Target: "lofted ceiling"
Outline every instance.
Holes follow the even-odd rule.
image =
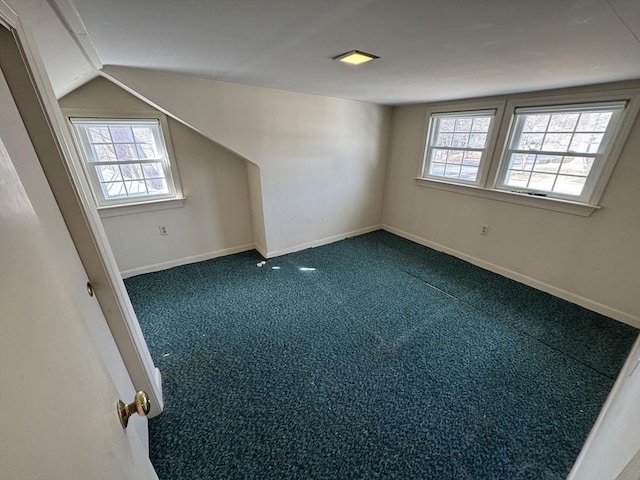
[[[203,77],[224,81],[385,104],[396,104],[464,98],[640,78],[640,0],[48,0],[10,0],[17,10],[31,10],[30,17],[45,16],[64,19],[66,27],[39,20],[34,28],[58,95],[91,77],[91,63],[64,52],[62,34],[75,45],[83,45],[95,64],[137,67]],[[355,48],[382,57],[359,67],[334,62],[331,58]],[[51,39],[55,29],[59,38]]]

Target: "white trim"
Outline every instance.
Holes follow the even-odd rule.
[[[616,400],[627,379],[631,376],[637,366],[638,358],[640,354],[640,335],[636,340],[603,406],[596,421],[587,438],[576,461],[573,466],[567,478],[569,480],[579,480],[576,476],[581,469],[594,441],[599,434],[603,424],[607,420],[609,416],[614,416],[620,413],[615,409]],[[622,476],[628,468],[625,467],[620,473],[616,480],[620,480],[624,478],[638,478]],[[634,462],[638,463],[638,453],[630,459],[629,466]]]
[[[491,101],[471,100],[440,102],[426,105],[425,125],[423,131],[422,148],[417,179],[419,185],[455,192],[584,216],[588,216],[596,209],[612,174],[616,163],[640,109],[640,88],[636,87],[606,90],[607,86],[593,86],[591,91],[570,93],[535,92],[503,96]],[[542,195],[533,195],[531,199],[526,199],[529,195],[521,195],[515,192],[500,190],[503,176],[508,164],[507,154],[513,129],[516,110],[543,108],[556,108],[561,109],[584,104],[603,104],[607,102],[611,104],[618,102],[626,102],[626,108],[620,112],[616,120],[615,131],[607,151],[602,155],[605,161],[597,167],[602,170],[592,172],[594,179],[584,197],[588,194],[587,203],[571,198],[558,198],[557,194],[546,192]],[[429,140],[428,135],[431,115],[441,113],[471,110],[482,107],[486,108],[498,108],[491,136],[492,140],[480,164],[482,175],[476,182],[468,183],[454,179],[449,180],[445,177],[427,177],[424,172],[426,167]]]
[[[10,6],[6,4],[4,0],[0,0],[0,23],[5,24],[5,26],[12,28],[17,29],[18,20],[18,16]]]
[[[329,244],[352,237],[376,231],[381,229],[383,225],[376,225],[328,237],[297,245],[280,250],[267,252],[267,255],[261,254],[268,259],[303,250]]]
[[[596,210],[600,209],[601,206],[578,203],[555,198],[543,197],[522,193],[499,190],[470,185],[466,185],[458,184],[426,178],[416,177],[416,182],[419,186],[431,188],[467,195],[537,208],[565,213],[582,216],[589,216]]]
[[[227,248],[193,256],[180,258],[146,266],[125,270],[120,272],[123,279],[132,277],[138,275],[160,271],[179,266],[209,260],[215,258],[234,254],[252,250],[256,248],[254,244],[245,244],[239,246]]]
[[[412,234],[391,226],[383,224],[382,229],[389,232],[429,248],[452,255],[482,268],[488,270],[547,293],[624,323],[636,328],[640,328],[640,318],[619,310],[581,296],[533,278],[445,246]]]
[[[103,65],[95,49],[91,38],[86,30],[85,26],[79,14],[71,0],[47,0],[58,18],[72,37],[82,53],[94,69],[98,71],[102,69]]]
[[[105,218],[133,214],[143,213],[160,210],[179,208],[183,206],[187,197],[180,197],[138,203],[98,207],[98,212],[101,218]]]
[[[73,138],[47,76],[46,69],[38,51],[33,33],[19,22],[17,33],[19,46],[36,91],[53,138],[59,151],[45,162],[41,159],[46,175],[55,173],[55,182],[49,181],[55,196],[61,195],[71,200],[61,203],[61,210],[77,247],[79,236],[87,236],[83,247],[78,250],[90,278],[97,277],[100,288],[97,297],[135,388],[146,391],[151,399],[151,410],[148,416],[152,418],[160,414],[164,405],[162,387],[157,381],[155,367],[118,269],[116,261],[92,198],[87,195],[89,188],[81,168],[81,160],[73,146]],[[62,163],[64,171],[56,169],[58,162]]]
[[[138,204],[152,203],[156,200],[178,200],[183,198],[183,193],[167,117],[164,113],[154,110],[121,110],[87,109],[70,108],[62,110],[73,138],[73,143],[81,161],[82,169],[90,187],[90,192],[98,209],[105,208]],[[159,198],[150,195],[139,197],[140,201],[136,201],[136,197],[130,197],[114,201],[105,199],[100,189],[100,184],[87,159],[87,139],[79,138],[82,136],[75,126],[76,123],[81,124],[86,120],[106,121],[149,120],[154,120],[158,122],[160,140],[166,156],[162,162],[165,174],[167,185],[172,192]],[[74,122],[74,119],[79,119],[79,122]],[[158,210],[151,207],[149,210]],[[100,215],[104,216],[114,216],[112,215]]]
[[[460,182],[470,186],[485,185],[494,155],[505,109],[506,101],[457,101],[444,104],[428,105],[425,114],[425,122],[423,132],[421,159],[419,166],[418,177],[422,178],[437,179],[447,182],[447,177],[431,176],[426,173],[430,162],[429,155],[432,148],[431,142],[433,134],[432,127],[434,118],[451,115],[474,114],[473,112],[490,112],[493,118],[489,129],[485,148],[479,149],[482,153],[478,168],[477,178],[474,182],[459,180]],[[455,178],[448,181],[455,181]]]
[[[266,260],[268,257],[268,253],[266,247],[263,246],[256,243],[254,246],[255,250],[257,250]]]

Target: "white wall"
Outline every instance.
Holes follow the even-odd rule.
[[[583,217],[418,186],[415,180],[421,160],[427,105],[412,105],[394,108],[390,142],[383,222],[390,230],[422,243],[448,252],[484,267],[636,326],[640,326],[640,188],[640,121],[636,120],[601,202],[602,208],[588,217]],[[490,227],[488,236],[480,236],[480,227],[485,224]]]
[[[272,256],[342,238],[346,236],[378,228],[381,221],[390,108],[365,103],[221,82],[205,79],[125,67],[107,67],[103,70],[110,77],[209,137],[260,167],[260,176],[253,175],[253,180],[260,180],[265,247],[267,255]],[[259,222],[255,209],[259,207],[257,200],[252,202],[254,207],[254,222]]]
[[[246,161],[177,121],[169,118],[169,128],[184,195],[188,197],[183,207],[142,213],[103,218],[103,223],[119,267],[125,276],[177,265],[253,248],[253,235]],[[60,100],[61,108],[76,108],[99,109],[117,112],[144,110],[148,111],[152,108],[105,79],[99,78],[73,92]],[[166,225],[170,235],[160,237],[158,225]]]

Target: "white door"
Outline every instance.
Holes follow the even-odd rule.
[[[86,275],[8,89],[4,75],[0,77],[0,479],[62,479],[66,480],[113,479],[158,479],[147,455],[146,419],[136,416],[125,431],[120,425],[114,406],[118,397],[129,403],[133,398],[134,389],[98,304],[86,291]]]

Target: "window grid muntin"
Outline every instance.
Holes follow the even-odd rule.
[[[461,112],[441,113],[435,113],[431,115],[427,137],[427,146],[422,173],[422,177],[476,184],[480,182],[487,151],[494,125],[496,110],[481,110]],[[470,143],[471,135],[484,135],[484,147],[459,147],[451,145],[440,145],[436,143],[441,133],[442,120],[455,120],[454,130],[444,132],[452,136],[452,144],[454,134],[467,134],[466,145]],[[466,152],[480,152],[480,157],[477,165],[464,162]],[[462,166],[475,168],[475,177],[471,180],[462,178]],[[460,163],[449,163],[448,161],[451,151],[462,152],[462,159]],[[473,130],[478,119],[488,119],[486,130]],[[458,120],[472,120],[468,130],[457,130]],[[447,157],[444,163],[435,161],[435,154],[438,150],[447,152]],[[460,166],[457,176],[446,176],[448,165]],[[433,173],[434,164],[443,165],[443,174]]]
[[[177,195],[161,124],[158,119],[144,118],[131,119],[70,117],[70,120],[78,134],[83,152],[85,169],[93,186],[93,193],[99,206],[119,205],[144,201],[173,198]],[[105,145],[112,146],[115,152],[116,145],[153,145],[154,151],[158,153],[158,158],[140,159],[139,149],[134,147],[137,159],[101,161],[94,156],[93,145]],[[96,167],[117,165],[120,173],[120,180],[112,181],[102,181]],[[89,133],[90,127],[104,127],[108,129],[110,140],[102,142],[92,142]],[[113,140],[112,127],[121,128],[128,127],[134,141],[130,142]],[[153,143],[140,141],[136,141],[136,136],[133,129],[137,127],[146,127],[151,129],[151,139]],[[143,165],[153,163],[160,163],[163,177],[147,177]],[[121,166],[138,165],[143,176],[139,178],[125,178]],[[126,194],[109,197],[105,190],[104,185],[120,183]],[[147,181],[160,180],[164,181],[165,191],[158,193],[149,193],[149,187]],[[132,183],[143,184],[146,193],[131,192]]]
[[[542,194],[546,196],[574,201],[587,201],[593,190],[603,167],[604,158],[611,147],[611,139],[617,130],[626,102],[613,102],[604,104],[600,103],[571,106],[550,106],[516,109],[514,113],[513,128],[509,138],[498,174],[497,188],[522,193]],[[564,161],[564,156],[592,158],[591,166],[579,195],[511,185],[507,183],[509,176],[512,154],[524,154],[562,156]],[[533,133],[524,131],[524,123],[527,116],[544,115],[550,115],[544,131],[534,133],[544,133],[545,137],[549,133],[565,133],[548,130],[553,115],[579,113],[580,114],[573,129],[571,138],[566,150],[526,150],[512,147],[519,144],[523,133]],[[576,131],[583,115],[594,113],[611,113],[605,131]],[[590,133],[603,134],[596,152],[583,152],[570,150],[575,134],[584,134]],[[560,174],[561,165],[551,188],[555,188]],[[544,138],[540,145],[544,146]]]

